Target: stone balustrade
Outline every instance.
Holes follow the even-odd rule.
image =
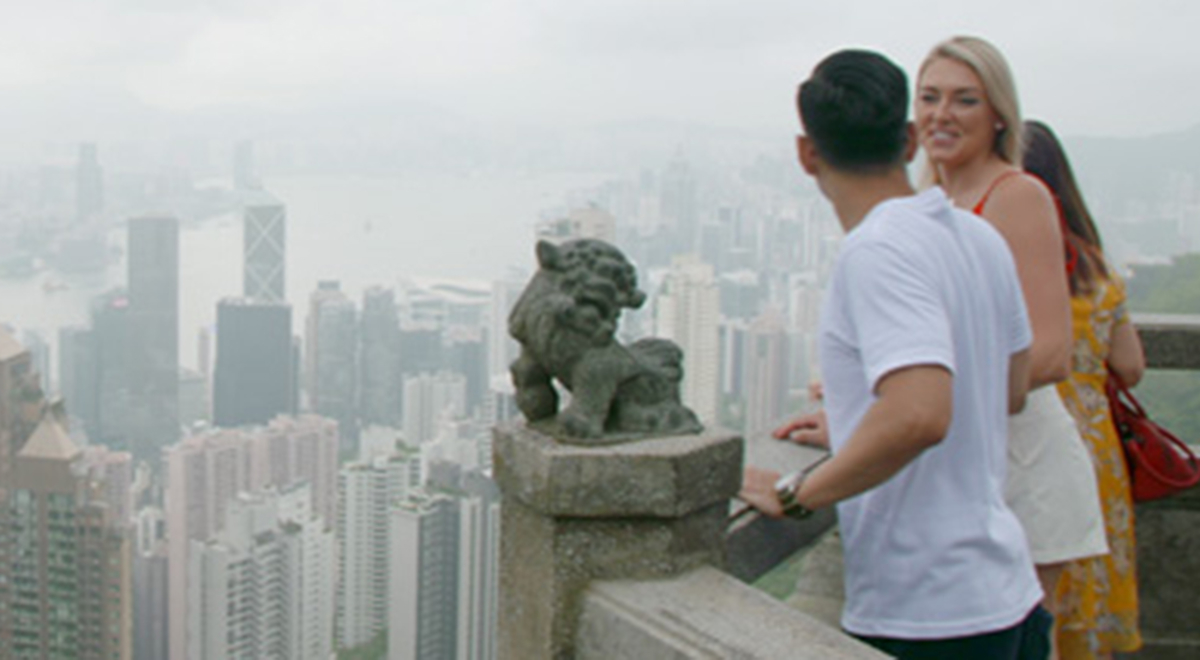
[[[1144,650],[1124,657],[1140,660],[1189,660],[1200,657],[1200,488],[1195,488],[1168,499],[1136,505],[1136,518],[1141,624],[1145,645]],[[1200,370],[1200,316],[1164,315],[1135,315],[1134,319],[1144,346],[1149,368],[1168,370]],[[1182,438],[1196,453],[1200,455],[1200,438]],[[1152,402],[1142,402],[1152,408]]]

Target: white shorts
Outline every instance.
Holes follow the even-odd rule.
[[[1047,386],[1029,393],[1025,410],[1009,418],[1008,468],[1005,499],[1024,526],[1035,565],[1050,564],[1108,553],[1108,548],[1094,467],[1073,418],[1062,403],[1055,387]]]

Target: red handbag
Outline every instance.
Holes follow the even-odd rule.
[[[1114,424],[1121,442],[1129,470],[1133,501],[1142,502],[1164,498],[1200,483],[1200,467],[1197,458],[1186,444],[1169,431],[1149,419],[1141,405],[1117,375],[1110,368],[1106,384],[1106,391]]]

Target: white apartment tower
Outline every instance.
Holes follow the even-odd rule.
[[[445,420],[460,419],[466,415],[466,377],[458,373],[446,371],[431,374],[425,373],[405,378],[403,387],[404,397],[403,429],[405,441],[410,445],[419,446],[436,438],[441,424]]]
[[[466,494],[459,500],[459,565],[458,569],[457,660],[494,660],[496,656],[496,627],[498,588],[500,515],[500,496],[494,483],[479,472],[471,471],[466,474],[461,485]]]
[[[411,489],[420,484],[420,461],[416,451],[402,448],[391,454],[343,467],[339,473],[339,510],[336,530],[339,554],[336,631],[338,648],[345,649],[368,643],[388,625],[391,510],[394,504],[403,499]]]
[[[239,495],[231,504],[225,527],[215,538],[205,542],[192,541],[188,565],[189,580],[194,586],[188,597],[189,658],[255,658],[287,660],[328,660],[333,650],[331,625],[334,604],[334,536],[313,512],[307,485],[300,485],[281,492],[271,490]]]
[[[388,660],[452,660],[456,657],[456,602],[458,595],[458,506],[456,501],[446,496],[413,492],[392,511],[389,593]]]
[[[194,583],[189,577],[189,554],[194,542],[206,543],[216,538],[225,528],[230,507],[239,494],[256,492],[270,487],[285,489],[305,482],[312,512],[327,529],[336,515],[337,461],[338,436],[334,421],[314,416],[303,416],[299,418],[276,417],[268,426],[212,430],[188,438],[164,451],[167,470],[166,509],[169,567],[170,660],[200,659],[206,656],[189,655],[194,633],[187,625]]]
[[[703,424],[710,426],[718,422],[719,380],[719,333],[720,305],[719,288],[711,265],[704,263],[696,255],[684,255],[675,257],[659,291],[655,305],[655,335],[675,341],[684,353],[684,373],[681,391],[683,402],[695,412]]]

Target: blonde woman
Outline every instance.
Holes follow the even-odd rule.
[[[1070,300],[1064,266],[1063,241],[1052,196],[1042,183],[1020,170],[1022,122],[1013,78],[1003,55],[987,41],[972,37],[955,37],[935,46],[919,68],[914,114],[920,143],[927,160],[926,183],[941,186],[955,204],[983,216],[1002,234],[1014,255],[1034,334],[1031,352],[1031,390],[1025,411],[1010,417],[1007,499],[1024,526],[1050,612],[1055,613],[1055,588],[1065,562],[1108,552],[1096,483],[1089,456],[1071,417],[1052,385],[1068,377],[1072,340]]]

